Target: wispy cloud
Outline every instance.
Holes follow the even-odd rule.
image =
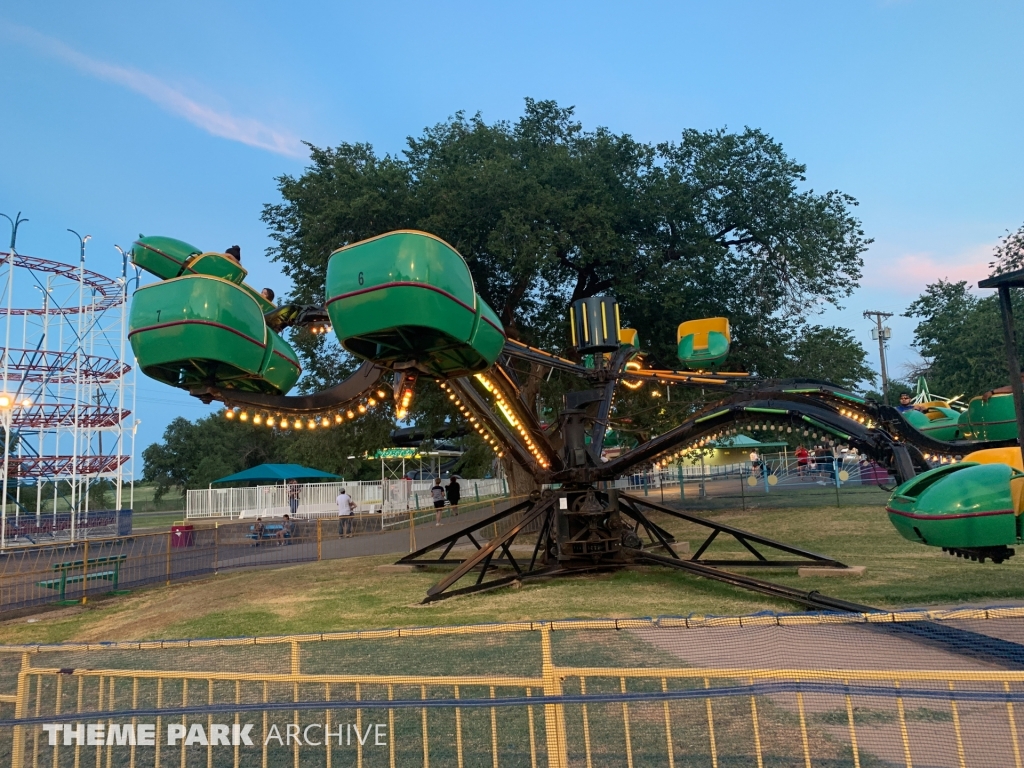
[[[905,253],[890,257],[866,260],[862,285],[867,288],[890,290],[917,295],[926,285],[941,280],[956,281],[965,280],[973,285],[991,273],[989,265],[993,258],[992,254],[996,243],[989,243],[971,247],[955,254],[941,255],[931,252],[917,252]]]
[[[306,158],[307,149],[295,135],[272,127],[257,119],[239,116],[202,104],[157,77],[135,69],[112,64],[92,58],[55,39],[23,26],[0,22],[0,28],[37,50],[71,65],[81,72],[102,80],[120,85],[150,100],[168,112],[184,119],[210,134],[293,158]]]

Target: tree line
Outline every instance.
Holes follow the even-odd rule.
[[[926,375],[931,389],[948,397],[964,394],[970,397],[1009,384],[998,295],[993,291],[984,296],[973,293],[969,282],[940,280],[927,286],[923,294],[909,306],[904,316],[918,320],[914,335],[913,346],[921,355],[921,364],[914,373]],[[994,275],[1024,268],[1024,226],[1001,237],[989,266]],[[1019,290],[1012,290],[1011,295],[1018,341],[1024,339],[1024,301]]]

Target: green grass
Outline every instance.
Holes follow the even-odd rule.
[[[864,707],[853,707],[855,726],[862,726],[885,725],[898,722],[898,713],[895,709],[889,710],[883,710]],[[952,710],[941,710],[925,707],[907,708],[904,713],[904,717],[907,722],[952,722]],[[842,726],[848,726],[848,712],[844,709],[835,709],[813,715],[811,719],[815,722],[827,725]]]
[[[175,510],[171,511],[143,512],[133,512],[133,530],[137,532],[145,531],[150,532],[154,530],[166,530],[175,523],[183,521],[185,516],[184,510]]]
[[[265,635],[355,629],[549,619],[703,614],[736,615],[764,610],[797,611],[800,607],[677,572],[648,567],[551,581],[452,599],[427,606],[418,604],[444,571],[378,574],[374,566],[395,561],[396,555],[309,563],[273,569],[229,573],[193,582],[140,590],[129,596],[92,602],[88,606],[38,614],[30,625],[24,616],[0,624],[0,643]],[[798,578],[794,571],[745,570],[755,576],[864,604],[887,608],[1024,600],[1024,556],[999,565],[972,563],[902,539],[888,522],[881,506],[758,509],[706,513],[715,519],[783,541],[790,542],[868,569],[864,577]],[[695,547],[698,542],[696,527],[667,517],[654,518]],[[741,553],[739,544],[716,543],[712,551]]]

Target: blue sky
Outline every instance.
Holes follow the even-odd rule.
[[[900,313],[927,283],[941,277],[975,280],[982,276],[998,236],[1024,222],[1019,135],[1024,99],[1023,4],[1007,2],[890,1],[601,3],[583,3],[358,3],[180,2],[160,4],[47,2],[3,5],[0,20],[0,212],[29,216],[19,235],[20,252],[63,260],[77,257],[77,243],[65,228],[91,233],[89,267],[114,275],[120,266],[114,243],[127,246],[138,233],[174,235],[211,250],[239,242],[254,285],[286,287],[278,270],[262,257],[269,240],[259,216],[263,203],[277,201],[275,176],[302,173],[304,139],[320,146],[362,140],[386,152],[401,152],[405,138],[461,109],[495,120],[518,117],[525,96],[573,105],[586,127],[604,125],[649,142],[676,138],[684,128],[761,127],[808,167],[808,187],[841,190],[856,197],[867,234],[873,238],[862,287],[841,312],[828,311],[822,321],[851,326],[872,351],[866,308]],[[198,417],[210,409],[180,392],[146,382],[139,389],[140,446],[156,441],[172,416]],[[911,321],[893,318],[892,368],[910,359]]]

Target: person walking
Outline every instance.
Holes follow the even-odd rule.
[[[353,533],[352,526],[354,513],[356,505],[352,499],[347,493],[345,488],[342,488],[339,494],[336,498],[339,512],[339,536],[347,538],[352,537]]]
[[[289,507],[292,516],[296,516],[299,506],[301,487],[294,478],[288,481],[286,492]]]
[[[454,475],[451,478],[446,490],[447,499],[453,510],[453,514],[457,516],[458,514],[458,507],[461,496],[461,488],[458,482],[458,477]]]
[[[749,453],[749,458],[751,466],[751,475],[756,474],[759,478],[761,475],[761,462],[760,457],[756,449],[754,449]]]
[[[440,478],[436,478],[435,483],[430,490],[431,496],[435,509],[435,525],[440,527],[443,509],[445,505],[445,490],[441,484]]]

